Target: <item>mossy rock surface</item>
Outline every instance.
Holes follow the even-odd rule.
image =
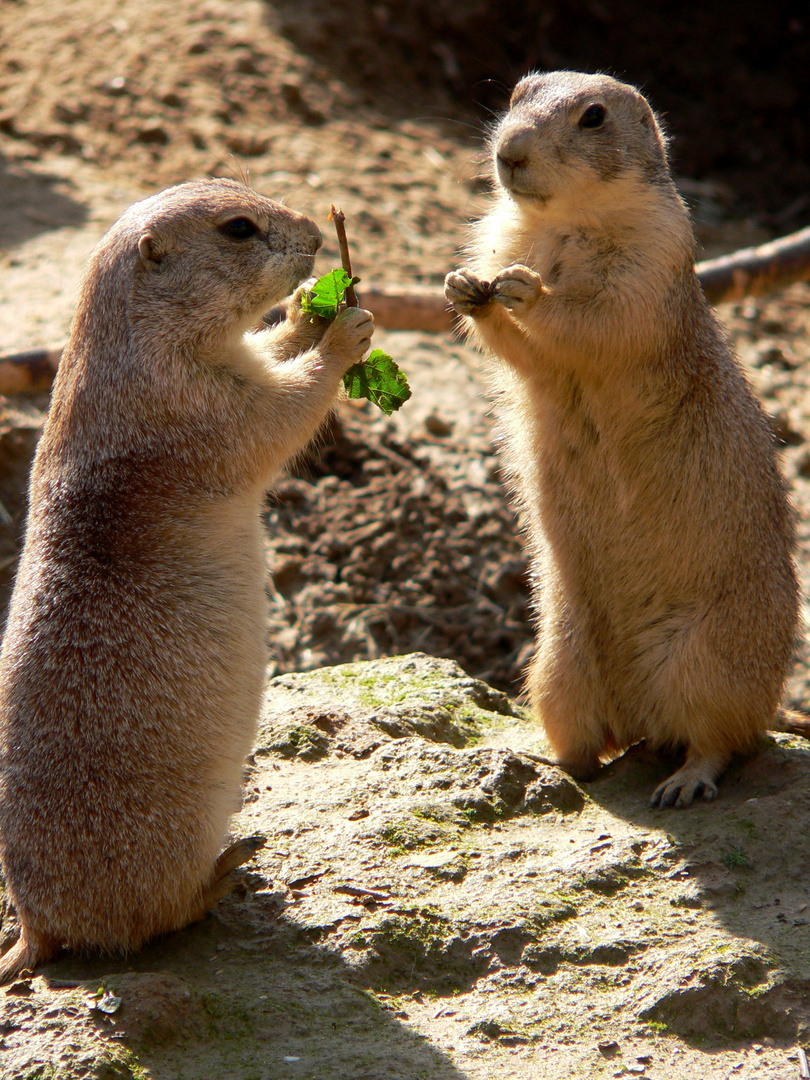
[[[290,1080],[370,1080],[381,1075],[411,1080],[489,1080],[494,1076],[578,1080],[635,1071],[682,1080],[736,1076],[783,1080],[785,1062],[810,1032],[810,941],[806,873],[810,857],[810,752],[794,736],[774,735],[755,758],[735,764],[722,781],[719,801],[682,812],[649,810],[648,794],[670,767],[637,747],[583,786],[538,759],[538,728],[521,708],[450,663],[419,654],[273,679],[268,686],[263,717],[233,833],[267,835],[269,843],[241,873],[240,886],[201,923],[158,941],[129,959],[67,957],[14,984],[0,998],[3,1080],[129,1078],[133,1080]],[[16,933],[13,913],[1,906],[6,941]]]

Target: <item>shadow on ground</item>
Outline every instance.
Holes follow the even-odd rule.
[[[57,176],[45,173],[29,171],[19,164],[0,157],[0,189],[3,193],[0,209],[0,246],[9,249],[20,245],[43,233],[65,227],[78,227],[86,222],[88,215],[86,207],[59,191],[64,182]]]
[[[376,1080],[381,1076],[394,1080],[429,1077],[433,1080],[463,1080],[464,1076],[444,1055],[412,1031],[359,985],[338,954],[311,941],[311,931],[283,914],[277,895],[260,892],[226,900],[200,924],[152,944],[131,960],[84,960],[72,956],[44,968],[34,995],[19,999],[22,1007],[38,1006],[41,1013],[50,994],[62,1020],[77,1010],[78,1018],[69,1022],[82,1026],[87,1054],[87,1028],[94,1029],[96,1061],[81,1075],[140,1076],[137,1067],[147,1070],[150,1080],[185,1080],[204,1076],[315,1080]],[[59,1055],[42,1029],[28,1037],[35,1057],[54,1059]],[[105,1000],[121,999],[113,1011],[105,1012]],[[15,1021],[6,1013],[6,1030]],[[101,1008],[89,1008],[95,996]]]

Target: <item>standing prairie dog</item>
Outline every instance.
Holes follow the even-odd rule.
[[[219,856],[230,815],[238,806],[242,770],[256,727],[265,665],[264,569],[260,522],[263,496],[277,470],[313,436],[336,397],[344,371],[363,357],[372,335],[372,317],[362,309],[345,310],[333,323],[313,325],[292,302],[286,321],[272,330],[246,334],[264,312],[309,276],[322,237],[314,222],[232,181],[213,180],[179,185],[132,206],[100,242],[89,263],[32,473],[27,532],[0,657],[0,860],[21,924],[21,939],[0,961],[0,982],[50,957],[61,946],[90,951],[132,951],[154,935],[184,926],[200,917],[230,887],[229,872],[256,849],[250,842],[235,843]]]
[[[488,214],[473,228],[468,267],[447,275],[445,292],[473,339],[499,362],[492,376],[501,401],[506,461],[526,520],[538,636],[527,689],[562,766],[586,778],[604,758],[643,738],[654,747],[685,747],[685,764],[654,791],[652,804],[686,806],[700,793],[709,800],[733,752],[749,750],[774,719],[792,657],[799,616],[792,519],[769,425],[699,287],[694,270],[694,240],[690,220],[669,175],[664,138],[649,104],[638,91],[607,76],[559,72],[529,75],[518,83],[492,141],[498,193]]]

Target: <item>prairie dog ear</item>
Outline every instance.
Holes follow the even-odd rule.
[[[138,244],[138,250],[140,259],[142,263],[147,269],[152,270],[156,268],[161,263],[163,256],[159,251],[157,243],[154,237],[148,233],[144,233],[140,238]]]

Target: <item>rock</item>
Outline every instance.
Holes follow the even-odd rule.
[[[468,676],[453,662],[418,654],[277,677],[268,684],[257,748],[250,762],[244,808],[234,822],[235,835],[266,834],[269,844],[239,876],[239,888],[200,923],[152,944],[130,960],[64,958],[0,997],[0,1035],[12,1075],[30,1075],[37,1062],[59,1059],[65,1080],[183,1074],[199,1065],[198,1074],[246,1080],[267,1071],[267,1046],[307,1064],[325,1080],[368,1075],[364,1062],[374,1060],[375,1075],[429,1075],[440,1021],[451,1046],[454,1032],[486,1041],[487,1061],[464,1072],[476,1080],[517,1068],[519,1078],[534,1075],[541,1047],[562,1045],[577,1058],[570,1075],[588,1075],[597,1043],[621,1045],[623,1059],[643,1066],[664,1030],[684,1056],[674,1078],[729,1075],[726,1049],[754,1036],[791,1044],[810,1037],[810,981],[803,958],[810,943],[805,881],[810,844],[804,825],[810,800],[809,758],[796,736],[773,735],[761,755],[730,770],[715,804],[667,816],[646,806],[647,785],[664,766],[635,750],[583,788],[551,766],[515,749],[532,729],[530,718],[503,694]],[[776,840],[793,821],[789,860]],[[436,1011],[435,994],[452,994],[453,1010]],[[711,1052],[711,1067],[692,1046],[697,1041]]]
[[[256,753],[294,754],[290,740],[319,747],[318,754],[333,750],[363,758],[385,743],[413,735],[462,748],[492,714],[506,717],[519,716],[519,711],[502,692],[467,676],[455,662],[417,654],[406,656],[326,668],[310,672],[277,676],[269,681],[263,704]]]
[[[131,972],[104,979],[104,990],[120,1000],[120,1006],[110,1014],[110,1022],[115,1031],[121,1033],[129,1042],[146,1040],[154,1042],[181,1041],[197,1037],[208,1030],[209,1020],[204,1007],[185,980],[168,973],[147,972],[141,973]]]
[[[690,1039],[723,1037],[737,1039],[767,1036],[790,1042],[805,1039],[810,1031],[810,980],[786,980],[777,978],[770,962],[750,943],[738,942],[735,947],[736,957],[722,956],[703,958],[699,967],[695,967],[692,953],[673,949],[669,958],[658,965],[648,991],[639,1004],[639,1018],[665,1024],[668,1030]]]
[[[424,424],[428,433],[439,438],[445,438],[452,434],[454,426],[453,422],[435,413],[430,413],[425,417]]]
[[[548,766],[536,766],[536,777],[527,784],[523,797],[523,806],[529,812],[541,814],[554,811],[567,812],[578,812],[584,807],[585,797],[578,785],[562,770]]]

